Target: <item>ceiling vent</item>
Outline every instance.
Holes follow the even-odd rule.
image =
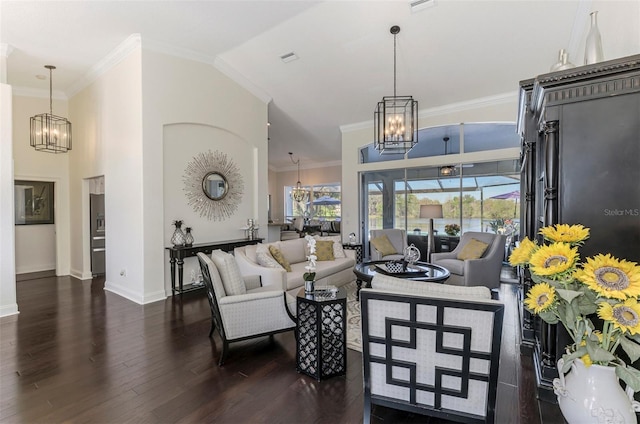
[[[436,0],[414,0],[409,2],[410,8],[412,13],[415,13],[434,6],[436,5]]]
[[[280,58],[284,63],[288,63],[296,60],[300,58],[293,52],[290,52],[280,56]]]

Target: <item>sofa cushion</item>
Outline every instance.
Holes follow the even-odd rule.
[[[398,253],[386,234],[382,234],[384,235],[377,237],[370,240],[371,244],[378,250],[383,257],[389,255]]]
[[[340,236],[321,236],[315,235],[312,237],[319,241],[323,241],[328,240],[333,241],[333,252],[334,258],[345,258],[346,256],[343,248],[341,238]],[[308,246],[307,249],[308,251]]]
[[[335,259],[334,256],[333,246],[334,242],[329,240],[325,241],[318,240],[316,243],[316,255],[318,261],[332,261]]]
[[[278,242],[278,247],[279,249],[290,264],[292,264],[307,261],[307,256],[305,248],[307,241],[303,238],[289,240]]]
[[[346,258],[339,258],[332,261],[327,261],[317,262],[316,267],[316,274],[315,278],[316,282],[345,270],[348,270],[353,277],[352,269],[356,262],[351,258]],[[303,263],[291,264],[292,272],[286,274],[286,289],[291,290],[304,285],[303,274],[305,271],[306,262],[301,262]]]
[[[484,300],[491,300],[491,292],[488,287],[480,286],[471,287],[459,286],[454,286],[438,283],[420,282],[389,276],[378,273],[372,278],[371,287],[374,289],[407,294],[413,294],[451,298],[462,298]]]
[[[262,244],[258,244],[256,248],[256,256],[258,264],[265,267],[272,268],[282,269],[283,267],[279,262],[274,259],[269,250],[269,246]]]
[[[457,258],[461,260],[466,260],[477,259],[481,258],[484,253],[488,248],[489,244],[473,238],[468,242],[466,243],[458,254]]]
[[[228,253],[218,249],[213,251],[211,255],[212,260],[218,269],[226,294],[230,296],[242,294],[246,294],[246,288],[242,277],[234,256]]]
[[[272,256],[278,264],[288,272],[291,272],[291,268],[290,264],[283,254],[276,246],[272,245],[270,245],[268,249]]]

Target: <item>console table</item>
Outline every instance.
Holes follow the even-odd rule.
[[[183,285],[183,270],[184,258],[196,256],[200,251],[208,255],[214,250],[219,249],[228,252],[232,252],[236,247],[257,244],[263,241],[263,238],[256,238],[254,239],[241,239],[221,241],[209,243],[201,243],[190,246],[179,246],[165,247],[169,252],[170,257],[171,277],[172,292],[181,294],[185,292],[202,289],[205,285],[198,285],[194,286],[191,284]],[[176,287],[176,265],[177,263],[178,281],[178,287]]]

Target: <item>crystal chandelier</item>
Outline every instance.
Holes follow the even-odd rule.
[[[418,102],[413,100],[412,96],[396,96],[396,38],[400,30],[400,26],[393,26],[389,29],[394,38],[394,91],[393,96],[385,96],[377,105],[374,115],[374,145],[380,154],[404,154],[411,150],[417,142],[418,110]]]
[[[50,76],[49,80],[50,84],[50,112],[37,115],[30,118],[30,144],[37,151],[41,151],[53,153],[65,153],[72,148],[72,139],[71,124],[66,118],[53,115],[52,110],[52,70],[57,68],[51,65],[46,65],[45,68],[49,69]]]
[[[293,153],[289,151],[289,155],[292,162],[297,165],[297,173],[298,179],[296,185],[296,187],[291,190],[291,195],[293,200],[297,202],[301,202],[305,200],[307,196],[307,191],[303,189],[300,180],[300,176],[299,167],[300,159],[296,160],[293,159]]]

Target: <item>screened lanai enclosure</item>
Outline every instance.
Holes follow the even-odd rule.
[[[389,162],[389,169],[361,172],[361,195],[363,234],[368,235],[371,229],[392,228],[406,229],[408,234],[415,233],[425,234],[428,230],[428,218],[420,218],[420,205],[431,204],[442,205],[442,218],[434,218],[434,230],[443,235],[446,224],[457,224],[462,232],[475,231],[516,234],[519,223],[520,159],[469,161],[479,152],[518,147],[520,142],[514,124],[465,124],[437,127],[420,130],[419,144],[407,154],[408,158],[454,155],[458,161],[436,166],[397,167],[397,163],[404,155],[379,155],[370,145],[361,150],[362,163]]]

